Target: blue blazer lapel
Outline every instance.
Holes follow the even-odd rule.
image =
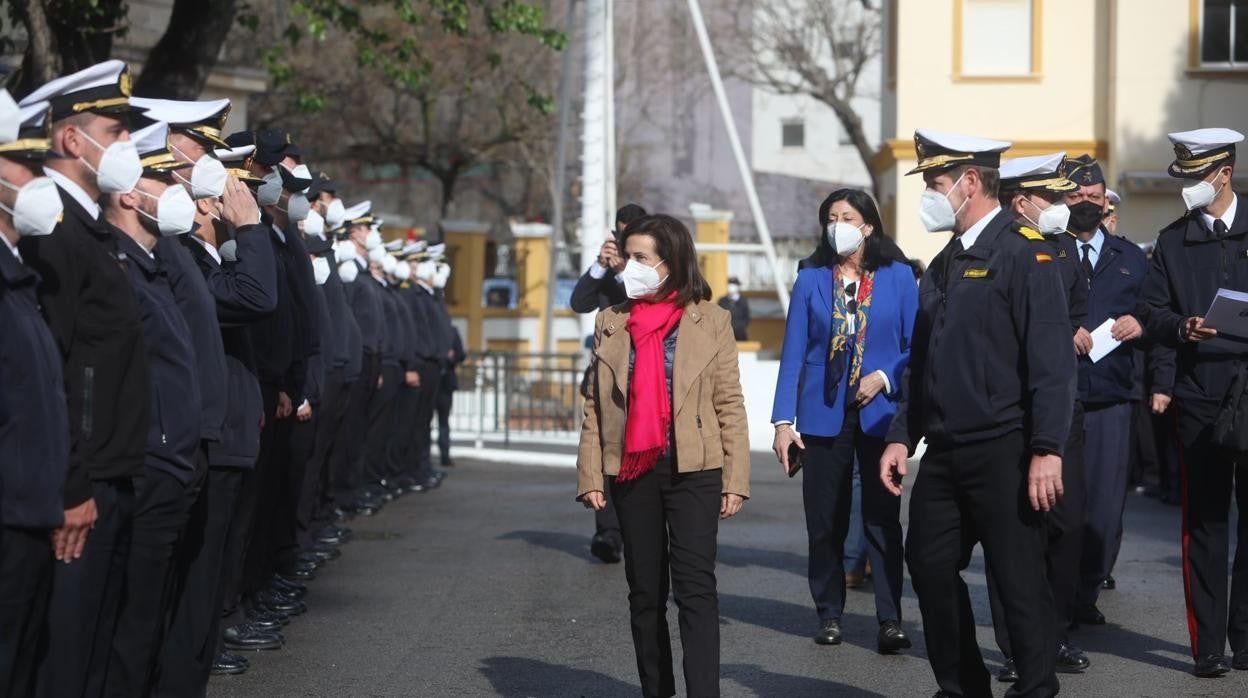
[[[817,287],[818,287],[820,297],[824,303],[826,311],[829,315],[833,312],[832,295],[832,289],[833,277],[831,269],[824,267],[818,270],[819,276]]]

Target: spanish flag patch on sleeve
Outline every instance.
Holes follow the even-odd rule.
[[[1035,255],[1035,261],[1038,263],[1047,263],[1052,262],[1052,257],[1050,254],[1042,252],[1036,252]]]

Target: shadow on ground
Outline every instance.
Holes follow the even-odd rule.
[[[638,687],[594,671],[578,669],[527,658],[495,656],[483,659],[480,673],[490,681],[495,691],[501,696],[521,698],[531,696],[591,696],[595,697],[634,696],[638,691]]]

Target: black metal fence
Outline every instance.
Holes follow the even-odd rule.
[[[526,441],[575,440],[579,431],[583,408],[580,387],[586,361],[582,354],[525,354],[501,352],[470,353],[465,362],[458,367],[459,390],[455,394],[450,420],[450,430],[454,438],[475,440],[477,447],[489,442],[509,444]]]

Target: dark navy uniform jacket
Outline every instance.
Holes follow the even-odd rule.
[[[211,467],[252,468],[258,455],[263,402],[258,382],[256,361],[248,328],[250,324],[262,321],[273,313],[277,305],[276,264],[267,226],[251,225],[237,228],[232,235],[237,245],[237,261],[219,263],[202,242],[187,235],[176,238],[191,254],[215,302],[227,374],[222,389],[227,402],[221,441],[209,442],[209,463]]]
[[[1154,249],[1149,272],[1144,284],[1139,316],[1150,338],[1176,349],[1175,362],[1174,396],[1180,400],[1221,401],[1232,383],[1234,361],[1248,359],[1248,341],[1223,335],[1198,343],[1183,342],[1180,334],[1185,318],[1205,315],[1220,287],[1248,293],[1248,200],[1239,196],[1235,217],[1225,236],[1220,238],[1205,225],[1200,212],[1190,212],[1162,229]]]
[[[1092,276],[1088,298],[1087,330],[1091,331],[1109,319],[1134,314],[1139,302],[1143,284],[1148,272],[1148,261],[1144,252],[1135,244],[1126,239],[1103,232],[1104,242]],[[1079,357],[1079,398],[1089,405],[1138,400],[1136,356],[1131,345],[1120,347],[1094,364],[1087,356]]]
[[[436,361],[432,322],[426,308],[426,298],[428,294],[414,282],[410,282],[401,290],[400,297],[409,312],[416,329],[413,339],[412,351],[418,361],[427,363]]]
[[[1001,211],[990,221],[971,247],[958,253],[944,270],[953,248],[953,240],[936,256],[921,282],[910,364],[904,382],[906,389],[886,441],[905,444],[912,451],[922,436],[934,445],[974,443],[1024,429],[1033,452],[1063,453],[1070,428],[1075,394],[1075,356],[1071,337],[1068,303],[1051,247],[1036,233],[1023,234],[1007,212]]]
[[[180,235],[158,239],[155,250],[165,271],[175,299],[191,334],[201,392],[202,413],[200,439],[207,442],[220,442],[225,421],[226,407],[227,365],[214,299],[192,255],[179,240]]]
[[[1067,232],[1044,238],[1054,250],[1054,261],[1058,264],[1063,287],[1066,291],[1073,338],[1073,334],[1081,327],[1091,330],[1086,324],[1088,289],[1088,284],[1079,262],[1076,245],[1076,238]]]
[[[407,340],[406,333],[407,328],[401,321],[397,300],[390,291],[389,287],[383,282],[371,277],[369,281],[376,286],[383,313],[382,333],[384,337],[381,354],[381,362],[383,366],[395,367],[403,364],[403,346]]]
[[[308,254],[299,233],[281,232],[270,226],[268,236],[276,262],[277,284],[277,308],[267,319],[251,326],[251,339],[255,352],[260,382],[288,395],[294,405],[301,404],[304,398],[303,391],[307,373],[307,359],[316,350],[319,339],[316,320],[311,300],[315,291]]]
[[[91,480],[129,479],[142,473],[149,418],[149,376],[137,301],[125,270],[128,263],[118,252],[116,239],[103,221],[90,215],[72,195],[61,189],[64,216],[51,235],[23,237],[18,246],[25,263],[40,275],[39,302],[62,356],[70,427],[70,457],[65,490],[65,507],[74,507],[92,497]]]
[[[449,362],[448,355],[453,345],[451,334],[453,328],[444,304],[433,291],[420,284],[415,284],[415,291],[428,325],[429,344],[428,349],[432,353],[427,359],[443,365]]]
[[[420,329],[415,320],[410,308],[402,296],[403,291],[398,285],[388,285],[385,290],[388,304],[394,308],[399,323],[402,328],[401,341],[398,346],[399,362],[404,371],[416,371],[420,360],[417,351],[418,336]]]
[[[329,265],[330,273],[328,278],[321,288],[327,304],[328,320],[331,324],[330,333],[321,332],[322,341],[331,341],[332,359],[329,367],[343,369],[345,373],[351,373],[350,367],[354,360],[355,365],[353,378],[359,375],[360,350],[359,329],[347,303],[344,287],[331,251],[324,255]]]
[[[380,296],[380,287],[370,273],[368,262],[359,259],[353,261],[360,269],[358,276],[351,284],[344,284],[347,301],[359,327],[363,352],[369,355],[381,353],[384,340],[382,334],[382,321],[384,317],[384,309]]]
[[[50,529],[62,526],[64,506],[63,490],[69,457],[69,428],[60,353],[38,307],[35,290],[38,280],[36,273],[21,263],[4,242],[0,240],[0,404],[6,406],[0,412],[0,525],[35,529]]]
[[[191,333],[175,299],[163,264],[123,232],[110,225],[121,249],[132,262],[127,267],[138,301],[150,373],[149,391],[151,410],[145,458],[146,465],[159,469],[189,485],[195,478],[195,453],[200,441],[202,413],[199,379]]]

